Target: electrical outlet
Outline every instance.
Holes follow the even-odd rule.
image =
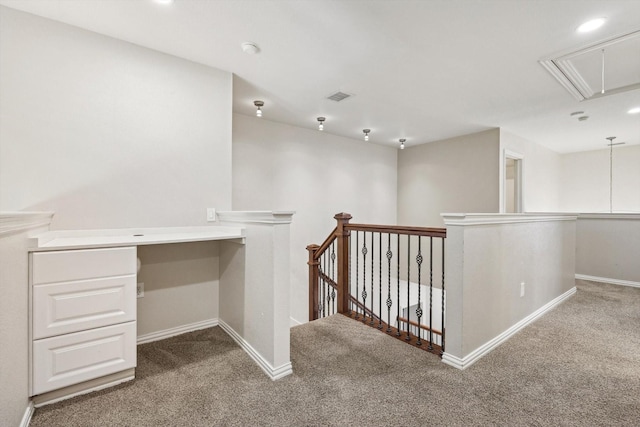
[[[137,298],[143,298],[144,296],[144,284],[143,282],[139,282],[138,284],[137,282]]]
[[[520,287],[520,297],[524,297],[525,293],[525,282],[521,282]]]
[[[215,208],[207,208],[207,222],[214,222],[216,221],[216,217]]]

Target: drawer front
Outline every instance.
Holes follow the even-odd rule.
[[[34,285],[33,290],[33,338],[38,339],[136,320],[136,275],[126,276],[42,285]]]
[[[132,368],[136,366],[136,322],[129,322],[124,324],[106,327],[34,341],[33,348],[33,394],[35,395]]]
[[[121,247],[98,249],[61,251],[57,252],[36,252],[32,254],[32,284],[54,283],[113,276],[120,276],[136,274],[137,268],[136,247]]]

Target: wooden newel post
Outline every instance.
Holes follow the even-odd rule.
[[[315,259],[315,255],[320,246],[312,244],[306,247],[309,253],[309,258],[308,262],[309,270],[309,322],[318,319],[318,310],[319,304],[318,297],[319,269],[320,261]]]
[[[347,213],[339,213],[334,216],[337,222],[336,239],[338,244],[337,251],[337,273],[338,296],[337,309],[338,313],[348,313],[349,309],[349,237],[350,233],[345,227],[353,217]]]

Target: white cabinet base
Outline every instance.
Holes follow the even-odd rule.
[[[33,394],[36,395],[56,389],[128,369],[136,366],[136,321],[33,341]]]
[[[91,380],[78,384],[73,385],[37,395],[32,397],[32,403],[36,408],[51,404],[77,396],[112,387],[125,382],[130,381],[135,379],[135,367],[124,371]]]

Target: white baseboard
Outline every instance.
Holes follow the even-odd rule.
[[[185,333],[208,328],[211,327],[218,326],[218,319],[216,318],[184,325],[164,330],[137,336],[137,345],[164,339]]]
[[[234,340],[261,368],[272,380],[277,380],[293,373],[291,362],[288,362],[280,366],[275,368],[242,337],[232,328],[222,320],[219,320],[219,326],[230,336],[234,339]]]
[[[462,358],[444,352],[441,362],[462,370],[467,368],[522,329],[576,293],[576,287],[574,287],[563,294],[546,304],[505,331]]]
[[[19,425],[19,427],[28,427],[35,410],[35,408],[33,404],[33,402],[29,402],[21,421]]]
[[[618,285],[634,287],[640,287],[640,282],[638,282],[616,279],[608,278],[579,274],[575,274],[575,279],[581,280],[585,280],[598,282]]]
[[[290,317],[290,327],[298,326],[303,324],[304,323],[300,322],[292,317]]]

